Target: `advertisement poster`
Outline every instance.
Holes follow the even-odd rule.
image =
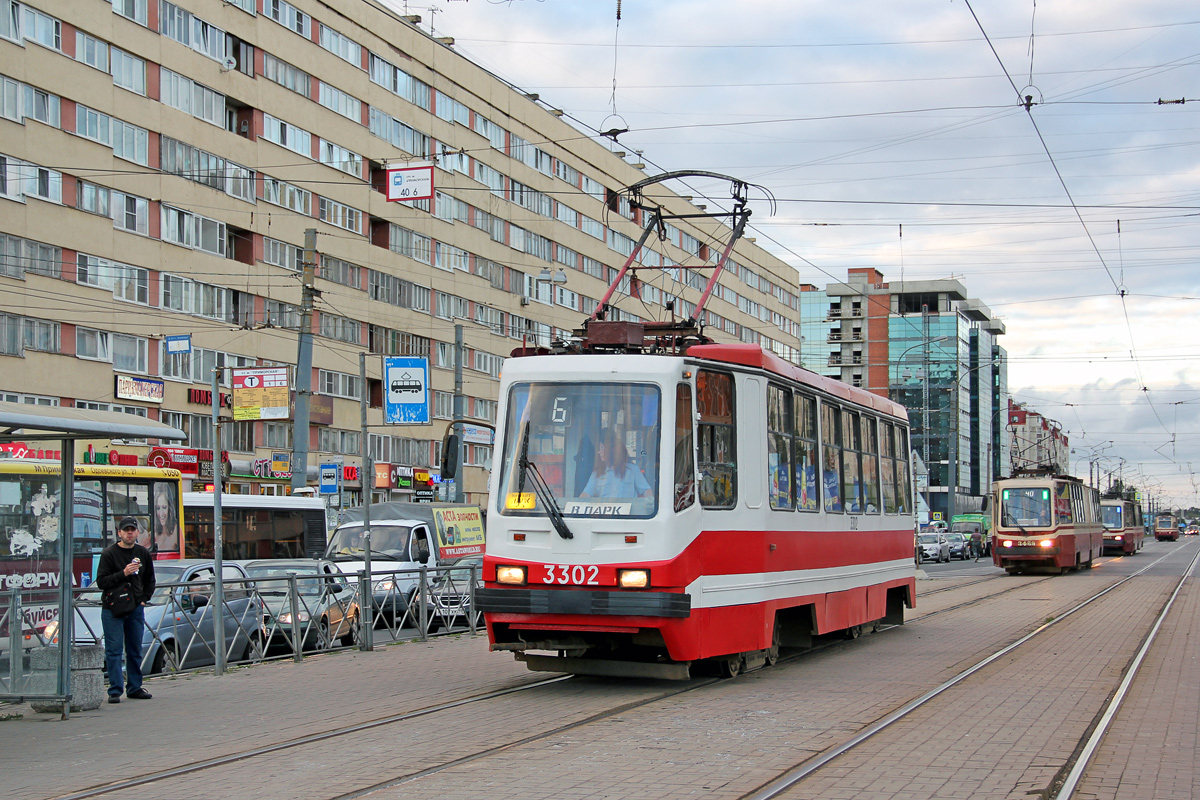
[[[467,556],[483,556],[485,541],[485,533],[479,508],[474,507],[433,508],[439,555],[439,561],[448,562]]]

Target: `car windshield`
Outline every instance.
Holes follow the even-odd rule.
[[[657,513],[661,403],[659,387],[646,384],[603,382],[544,382],[515,384],[510,389],[500,469],[501,513],[508,515],[545,515],[548,502],[566,517],[650,517]]]
[[[173,584],[181,582],[184,571],[182,568],[159,566],[155,565],[155,576],[156,588],[147,604],[155,605],[167,603],[173,589],[165,588],[164,584]]]
[[[304,595],[316,595],[320,594],[326,581],[316,566],[296,565],[268,566],[247,568],[248,576],[259,581],[258,588],[260,594],[270,596],[283,596],[289,593],[289,577],[293,575],[297,576],[297,591]]]
[[[938,544],[938,536],[935,534],[923,534],[918,537],[921,544]]]
[[[473,575],[477,578],[481,576],[482,562],[482,557],[467,557],[454,562],[444,574],[448,576],[448,579],[457,585],[465,586],[471,580],[473,566]]]
[[[409,537],[412,530],[410,526],[391,524],[376,524],[372,523],[370,527],[371,535],[371,555],[373,559],[384,558],[401,561],[407,560]],[[325,557],[332,558],[340,556],[344,561],[346,556],[361,558],[364,553],[363,526],[359,524],[339,526],[332,536],[326,550]]]

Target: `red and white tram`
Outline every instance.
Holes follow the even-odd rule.
[[[1101,498],[1102,521],[1105,529],[1104,538],[1104,552],[1116,554],[1134,554],[1143,548],[1145,529],[1142,509],[1139,503],[1121,498]]]
[[[541,355],[508,359],[502,371],[498,462],[492,473],[483,589],[478,594],[493,649],[514,651],[532,669],[575,673],[687,678],[691,663],[709,658],[726,675],[776,659],[780,645],[807,645],[813,635],[845,630],[851,635],[880,620],[900,625],[915,596],[912,505],[907,418],[904,408],[884,398],[793,366],[757,345],[701,344],[680,356],[621,353]],[[608,334],[641,336],[641,323],[593,323],[591,334],[608,325]]]
[[[1070,476],[1032,473],[998,481],[993,486],[994,521],[993,562],[1012,574],[1036,571],[1066,572],[1077,568],[1091,568],[1094,559],[1102,554],[1104,543],[1104,529],[1097,490]]]
[[[1180,532],[1179,525],[1179,518],[1172,513],[1156,514],[1154,525],[1154,533],[1156,541],[1178,541]]]

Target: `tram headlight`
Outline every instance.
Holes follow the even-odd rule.
[[[1049,548],[1054,545],[1054,541],[1049,539],[1046,539],[1039,541],[1039,546],[1043,548]]]
[[[497,566],[496,570],[497,582],[505,584],[522,585],[526,583],[526,569],[522,566]]]
[[[1011,540],[1004,540],[1001,545],[1005,548],[1011,548],[1014,546],[1014,542]]]
[[[642,569],[622,569],[618,571],[618,583],[621,588],[647,588],[649,585],[649,574],[648,570]]]
[[[1116,535],[1115,538],[1116,541],[1123,541],[1123,536],[1119,535]]]

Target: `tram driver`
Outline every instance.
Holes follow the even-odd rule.
[[[597,450],[594,469],[591,476],[581,492],[581,497],[619,498],[652,497],[652,491],[648,481],[637,466],[630,460],[627,449],[615,429],[607,429],[601,432],[600,440]]]

